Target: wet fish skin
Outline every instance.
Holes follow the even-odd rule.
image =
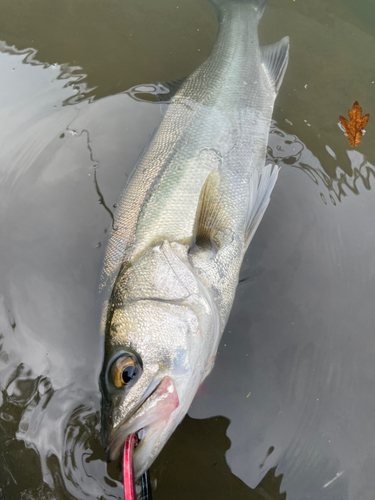
[[[135,453],[135,472],[138,477],[149,467],[186,413],[199,386],[212,368],[220,339],[232,306],[243,256],[268,204],[277,176],[277,169],[265,165],[267,141],[274,102],[287,65],[289,42],[287,38],[272,46],[259,48],[257,27],[267,0],[211,0],[218,13],[220,25],[219,36],[211,55],[182,85],[173,99],[158,130],[144,153],[119,201],[102,271],[100,293],[103,303],[101,327],[105,335],[105,356],[101,378],[103,398],[102,421],[110,459],[117,459],[127,433],[142,426],[144,436]],[[116,387],[113,381],[113,368],[119,360],[137,359],[135,375],[125,387]]]

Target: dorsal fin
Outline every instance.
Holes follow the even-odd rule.
[[[275,92],[278,93],[280,87],[287,67],[289,56],[289,37],[285,37],[275,44],[266,46],[260,47],[261,53],[262,63],[275,89]]]

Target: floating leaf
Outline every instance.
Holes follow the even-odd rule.
[[[352,146],[358,146],[361,141],[364,129],[369,121],[369,114],[362,116],[362,110],[357,101],[353,105],[353,109],[348,111],[350,119],[349,121],[342,116],[339,117],[341,125],[343,126],[346,132],[349,141]]]

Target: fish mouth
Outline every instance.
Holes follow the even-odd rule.
[[[155,435],[156,430],[161,426],[166,424],[171,414],[179,405],[179,400],[176,388],[174,382],[169,376],[165,376],[132,416],[117,427],[109,441],[107,450],[110,461],[116,461],[121,455],[122,451],[127,435],[135,433],[138,437],[139,443],[137,450],[141,448],[145,439],[148,435],[153,435],[156,442]]]

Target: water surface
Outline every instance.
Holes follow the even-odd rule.
[[[345,114],[357,99],[365,112],[373,113],[375,86],[375,12],[370,1],[340,0],[305,2],[301,0],[271,0],[260,25],[261,43],[273,43],[288,34],[291,38],[290,64],[276,104],[269,144],[269,159],[282,167],[270,205],[245,258],[232,314],[220,345],[217,362],[183,422],[151,469],[154,499],[205,499],[372,500],[375,489],[375,349],[374,319],[375,264],[373,119],[359,149],[352,149],[338,126],[338,115]],[[203,0],[89,0],[38,0],[28,3],[0,0],[0,87],[0,389],[0,499],[99,499],[122,498],[117,464],[107,465],[100,440],[98,379],[103,346],[95,321],[97,282],[115,203],[137,158],[162,117],[160,107],[146,95],[136,100],[133,86],[184,78],[208,56],[217,32],[216,16]]]

